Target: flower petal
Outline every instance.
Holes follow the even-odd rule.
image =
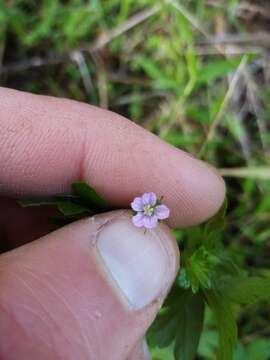
[[[145,217],[143,213],[141,212],[139,212],[139,213],[132,217],[132,221],[135,226],[138,227],[143,227],[144,225],[144,217]]]
[[[152,228],[156,227],[158,220],[157,216],[155,215],[151,215],[153,216],[144,216],[143,221],[144,227],[148,229],[152,229]]]
[[[143,201],[141,197],[136,197],[131,204],[131,208],[135,211],[143,211],[143,205],[144,207]]]
[[[154,206],[156,204],[157,198],[156,194],[152,192],[147,193],[143,194],[142,199],[144,205],[149,205]]]
[[[170,209],[165,205],[159,205],[155,207],[155,215],[156,215],[158,219],[162,220],[168,218],[170,214]]]

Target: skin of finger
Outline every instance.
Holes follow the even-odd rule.
[[[168,228],[164,225],[160,225],[156,230],[166,245],[171,258],[168,283],[164,289],[154,301],[141,310],[131,310],[125,298],[120,295],[114,282],[109,280],[100,258],[97,254],[96,241],[96,236],[102,227],[111,221],[129,216],[126,211],[117,211],[77,222],[48,235],[41,239],[4,254],[0,258],[0,334],[1,338],[0,347],[0,358],[8,360],[19,359],[55,359],[62,358],[66,359],[125,360],[135,345],[144,335],[147,328],[153,320],[172,282],[178,267],[178,252],[175,242]]]
[[[100,192],[108,201],[116,206],[126,207],[134,197],[147,191],[155,191],[159,196],[163,195],[165,204],[171,208],[171,216],[169,222],[170,226],[185,226],[201,222],[215,213],[223,202],[225,191],[224,182],[211,168],[180,150],[173,147],[119,115],[84,104],[69,100],[41,96],[0,88],[0,119],[1,123],[0,134],[0,193],[16,196],[21,195],[45,195],[69,191],[71,182],[81,179],[88,182]]]
[[[132,350],[127,359],[128,360],[151,360],[151,356],[147,346],[146,341],[142,340],[140,340],[133,350]]]

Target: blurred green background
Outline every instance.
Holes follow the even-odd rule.
[[[37,93],[70,98],[90,103],[118,112],[156,134],[166,141],[215,165],[226,178],[229,204],[226,229],[220,236],[237,263],[245,267],[248,273],[255,274],[263,269],[269,272],[270,258],[270,167],[269,163],[270,145],[270,31],[270,1],[210,0],[171,0],[163,1],[141,0],[7,0],[0,3],[0,85]],[[259,303],[238,310],[239,341],[233,360],[270,360],[270,303]],[[217,324],[207,308],[197,359],[215,359],[218,338]],[[170,347],[163,349],[152,347],[152,353],[156,359],[173,360]]]

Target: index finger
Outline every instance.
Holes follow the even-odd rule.
[[[133,198],[147,191],[152,191],[160,196],[164,196],[164,201],[171,209],[170,226],[184,226],[199,223],[214,214],[222,204],[225,192],[224,182],[216,172],[204,163],[162,141],[157,137],[117,114],[71,100],[40,96],[8,89],[0,88],[0,193],[11,196],[40,196],[69,191],[71,183],[80,179],[89,183],[111,203],[120,207],[127,207]]]

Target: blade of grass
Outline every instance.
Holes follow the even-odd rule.
[[[219,169],[220,174],[225,177],[229,177],[248,178],[264,180],[269,180],[270,178],[270,167],[248,167],[244,168],[229,168]]]
[[[202,34],[205,36],[205,37],[209,42],[215,48],[219,54],[226,57],[227,54],[224,52],[223,47],[222,47],[218,44],[214,43],[212,37],[197,19],[194,15],[189,12],[183,5],[179,3],[174,0],[166,0],[166,3],[170,4],[172,6],[184,16],[190,23],[196,29]]]
[[[218,124],[219,124],[231,98],[234,92],[234,90],[241,75],[243,70],[246,65],[248,60],[248,56],[244,55],[242,58],[240,63],[229,85],[228,91],[226,93],[219,109],[211,125],[206,138],[198,154],[199,158],[203,156],[207,146],[210,141],[214,138]]]
[[[161,5],[156,5],[149,9],[145,9],[131,17],[126,21],[121,24],[115,28],[106,33],[101,36],[91,48],[91,51],[95,51],[101,49],[115,38],[119,36],[134,27],[147,19],[155,14],[161,10]]]

